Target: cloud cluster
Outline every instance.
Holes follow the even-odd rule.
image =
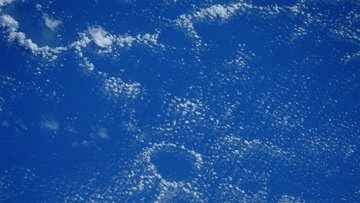
[[[197,40],[197,46],[201,46],[201,38],[197,32],[194,25],[205,22],[221,21],[224,22],[236,15],[255,13],[267,16],[276,15],[285,11],[289,10],[293,12],[298,11],[295,6],[291,7],[274,5],[268,6],[257,6],[250,3],[244,1],[240,1],[240,2],[228,4],[218,4],[214,5],[204,8],[202,8],[192,13],[180,15],[175,21],[175,25],[179,27],[185,31],[189,36]]]
[[[87,32],[82,33],[83,38],[87,38],[94,42],[98,47],[102,48],[107,49],[110,51],[113,46],[120,48],[123,47],[131,47],[135,44],[143,44],[151,47],[156,46],[162,46],[158,41],[158,34],[142,34],[144,35],[139,34],[134,36],[128,35],[130,34],[120,35],[114,35],[110,33],[101,27],[97,26],[95,27],[90,27]]]
[[[6,14],[2,14],[0,17],[0,27],[2,27],[6,29],[7,37],[10,42],[16,41],[18,44],[26,49],[30,50],[34,55],[40,55],[45,58],[51,61],[55,60],[57,57],[57,55],[67,50],[68,50],[68,48],[63,46],[55,47],[44,46],[40,46],[33,42],[31,39],[27,38],[25,33],[20,31],[19,30],[19,23],[11,16]]]
[[[70,48],[74,49],[79,58],[83,60],[82,66],[84,66],[90,71],[94,70],[95,66],[84,54],[82,50],[92,44],[94,44],[97,46],[99,54],[107,54],[116,52],[124,48],[130,48],[137,44],[146,46],[151,48],[154,47],[159,47],[163,48],[163,45],[158,42],[158,38],[159,34],[158,33],[154,34],[140,34],[133,36],[128,34],[120,35],[114,35],[107,31],[103,28],[99,26],[95,26],[93,27],[89,27],[87,31],[79,33],[80,38],[69,45],[69,49]]]
[[[5,29],[5,34],[7,35],[7,39],[11,42],[15,42],[19,45],[30,51],[35,55],[39,55],[48,60],[53,61],[57,59],[59,54],[66,52],[74,52],[82,61],[80,65],[87,68],[87,70],[91,71],[95,70],[95,66],[83,52],[83,49],[92,44],[96,45],[98,49],[97,52],[100,54],[113,53],[114,51],[118,51],[123,48],[129,48],[137,44],[140,45],[144,45],[151,48],[156,47],[163,47],[163,45],[158,42],[159,33],[151,34],[146,33],[142,34],[132,35],[128,34],[120,35],[111,34],[103,28],[99,26],[95,26],[89,27],[86,31],[78,33],[80,38],[66,45],[56,47],[44,46],[40,46],[27,37],[25,33],[20,30],[19,22],[11,16],[7,14],[3,14],[0,9],[0,27]],[[62,23],[62,21],[51,18],[48,15],[44,14],[43,19],[46,26],[54,32]],[[13,0],[0,0],[0,7],[7,5],[13,2]],[[37,7],[42,8],[38,4]]]
[[[132,83],[127,83],[116,77],[106,77],[104,81],[104,91],[105,93],[108,97],[116,99],[122,96],[129,98],[134,98],[141,93],[141,86],[140,84],[136,82]]]
[[[50,30],[55,31],[62,23],[62,21],[50,18],[48,15],[44,14],[43,17],[44,22],[45,24]]]

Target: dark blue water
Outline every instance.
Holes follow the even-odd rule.
[[[323,1],[206,1],[202,2],[184,1],[123,1],[106,2],[38,1],[14,2],[1,8],[0,16],[0,202],[358,202],[360,198],[359,137],[360,80],[359,76],[359,3],[352,1],[335,2]],[[63,46],[68,49],[55,55],[55,60],[44,57],[48,52],[31,47],[30,43],[50,47]],[[62,22],[52,29],[45,23],[45,17]],[[7,39],[22,32],[26,35],[26,41]],[[18,22],[18,28],[10,27],[8,15]],[[102,30],[96,35],[90,34],[93,29]],[[87,62],[93,64],[94,70],[88,70]],[[131,45],[118,42],[132,39]],[[101,47],[107,40],[111,40],[111,45]],[[76,48],[74,43],[83,43]]]

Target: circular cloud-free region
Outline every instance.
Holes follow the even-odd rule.
[[[192,175],[194,172],[196,159],[193,155],[188,152],[184,150],[180,149],[164,148],[166,149],[160,149],[152,153],[150,159],[151,162],[155,167],[158,173],[165,179],[169,181],[179,181],[186,180],[192,177]]]

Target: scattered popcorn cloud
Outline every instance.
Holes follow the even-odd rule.
[[[142,91],[141,86],[141,84],[137,82],[127,83],[116,77],[111,77],[104,73],[99,72],[99,73],[104,79],[103,87],[104,93],[106,96],[110,98],[115,100],[121,97],[131,98],[133,99],[137,97]]]
[[[241,11],[243,12],[253,8],[254,7],[250,4],[243,2],[238,2],[240,3],[236,3],[227,5],[221,5],[219,4],[215,5],[205,8],[199,10],[193,13],[189,14],[183,14],[178,17],[175,21],[176,25],[183,28],[187,33],[187,34],[195,39],[200,40],[200,36],[197,33],[195,29],[194,24],[204,22],[205,20],[209,21],[213,21],[219,19],[223,21],[224,21]]]
[[[284,12],[285,11],[298,12],[298,7],[296,6],[291,7],[285,6],[272,5],[268,6],[257,6],[252,4],[245,1],[240,1],[240,2],[228,4],[218,4],[214,5],[204,8],[202,8],[192,13],[180,15],[175,21],[175,25],[181,28],[191,37],[197,41],[197,46],[200,46],[202,44],[201,39],[195,28],[195,24],[206,22],[220,21],[224,22],[236,15],[255,13],[260,15],[269,16],[276,15]]]

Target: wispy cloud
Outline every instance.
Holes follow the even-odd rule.
[[[43,118],[40,123],[40,125],[41,129],[50,130],[48,131],[56,132],[58,131],[60,127],[60,123],[57,120],[48,118]]]

